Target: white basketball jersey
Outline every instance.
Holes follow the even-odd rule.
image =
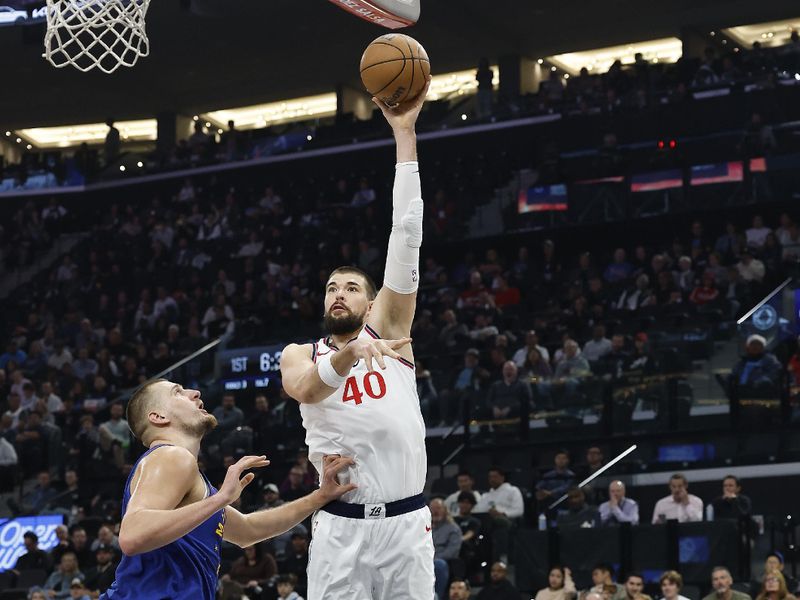
[[[364,361],[360,360],[353,366],[345,383],[330,396],[315,404],[300,404],[310,459],[321,476],[323,456],[333,454],[352,457],[356,464],[340,474],[339,483],[356,483],[358,488],[342,497],[343,501],[353,503],[385,503],[409,497],[421,493],[424,488],[427,464],[425,444],[425,426],[418,400],[414,365],[405,359],[398,360],[385,357],[386,370],[373,363],[377,370],[369,372]],[[316,363],[317,357],[338,350],[329,339],[321,339],[313,345],[312,357]],[[365,325],[358,337],[380,337],[371,327]]]

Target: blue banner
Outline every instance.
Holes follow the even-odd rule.
[[[40,550],[48,551],[56,546],[58,542],[55,531],[57,527],[63,523],[63,515],[41,515],[30,517],[20,517],[4,521],[0,520],[0,572],[6,571],[14,567],[19,557],[27,552],[24,545],[23,535],[28,531],[33,531],[38,537]]]

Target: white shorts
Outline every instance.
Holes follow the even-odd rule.
[[[432,600],[434,596],[434,549],[431,531],[431,515],[427,506],[415,511],[383,519],[353,519],[318,511],[312,518],[312,541],[309,551],[307,600]]]

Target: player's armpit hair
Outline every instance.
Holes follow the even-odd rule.
[[[131,397],[126,408],[126,419],[133,435],[141,441],[147,426],[147,417],[152,405],[153,394],[152,386],[158,383],[168,381],[165,379],[156,379],[147,382],[137,389]]]

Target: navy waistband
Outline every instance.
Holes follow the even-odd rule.
[[[418,510],[426,506],[426,502],[423,493],[400,500],[383,504],[354,504],[343,502],[338,500],[331,502],[323,507],[322,510],[338,516],[355,519],[372,519],[389,518]]]

